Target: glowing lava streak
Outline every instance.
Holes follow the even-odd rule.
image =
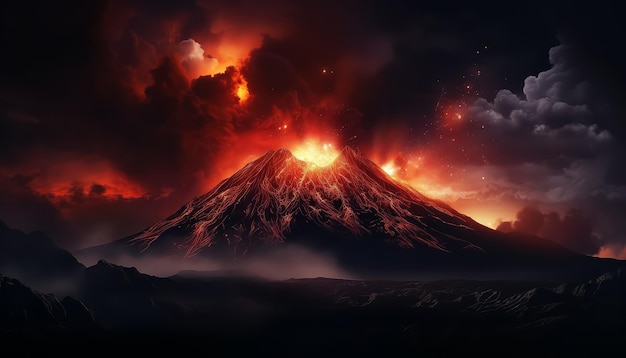
[[[339,155],[339,153],[331,143],[325,142],[321,142],[314,140],[308,140],[291,150],[292,153],[296,158],[318,167],[324,167],[332,163]]]

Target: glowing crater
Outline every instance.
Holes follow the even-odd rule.
[[[315,167],[324,167],[330,165],[339,155],[339,153],[331,143],[312,140],[308,140],[301,144],[291,150],[292,154],[298,159],[306,162]]]

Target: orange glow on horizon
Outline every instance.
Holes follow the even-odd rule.
[[[138,184],[133,182],[121,172],[114,168],[108,163],[103,161],[88,163],[81,161],[69,160],[46,170],[46,175],[35,178],[30,184],[31,189],[38,194],[48,197],[52,201],[63,201],[78,197],[106,199],[104,200],[137,199],[148,196],[146,190]]]
[[[626,260],[626,246],[618,247],[620,246],[614,246],[606,245],[602,246],[597,254],[593,255],[594,257],[603,258],[613,258],[621,260]]]

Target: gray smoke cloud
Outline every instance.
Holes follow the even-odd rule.
[[[470,107],[468,116],[482,129],[477,132],[478,139],[486,148],[491,164],[487,167],[492,185],[481,194],[487,197],[507,197],[519,203],[523,209],[518,213],[516,221],[502,223],[500,229],[505,231],[514,229],[547,237],[584,254],[598,254],[605,245],[618,253],[625,244],[623,220],[614,220],[626,203],[626,182],[612,179],[611,172],[619,160],[620,142],[608,128],[616,116],[606,114],[598,87],[576,60],[577,52],[566,43],[549,49],[550,69],[526,78],[521,95],[508,90],[500,90],[492,101],[481,98]]]

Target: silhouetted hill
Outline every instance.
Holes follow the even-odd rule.
[[[85,268],[71,253],[58,247],[49,236],[39,231],[28,233],[10,228],[0,221],[0,273],[17,279],[42,291],[71,290],[73,281],[79,278]]]
[[[9,331],[41,331],[58,329],[79,330],[86,330],[95,329],[96,325],[92,313],[82,302],[67,296],[60,301],[55,295],[40,293],[22,284],[19,280],[0,275],[0,330]]]

